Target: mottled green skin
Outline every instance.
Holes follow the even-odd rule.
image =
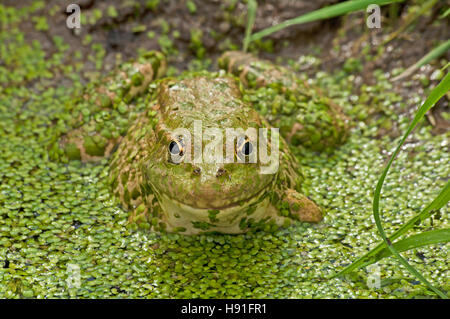
[[[322,219],[322,213],[314,203],[301,193],[302,178],[299,167],[284,138],[280,138],[280,160],[278,170],[273,174],[261,174],[260,163],[185,163],[175,164],[170,160],[168,146],[175,138],[171,133],[179,127],[187,128],[193,137],[194,121],[202,120],[203,127],[234,128],[260,128],[279,127],[282,134],[293,144],[320,150],[329,150],[344,141],[347,133],[346,118],[335,105],[300,81],[288,70],[239,52],[226,52],[218,64],[228,72],[212,72],[188,73],[176,78],[157,79],[164,73],[165,61],[161,53],[151,52],[137,62],[125,64],[121,69],[97,84],[91,86],[67,108],[74,116],[59,126],[69,128],[56,142],[50,153],[54,157],[62,160],[75,159],[93,162],[112,154],[109,183],[124,208],[130,211],[130,220],[145,229],[192,234],[207,232],[240,233],[253,229],[273,230],[279,226],[289,225],[292,219],[316,223]],[[266,102],[273,108],[266,120],[256,111]],[[303,108],[292,108],[292,104],[305,104]],[[316,129],[310,137],[309,128],[315,125]],[[261,89],[270,90],[269,94],[261,95]],[[292,103],[275,105],[286,100]],[[283,110],[287,104],[293,110]],[[204,139],[202,149],[209,141]]]
[[[281,133],[291,145],[295,146],[299,145],[317,151],[331,152],[336,146],[341,144],[346,140],[348,133],[348,119],[339,107],[328,98],[316,87],[311,87],[307,82],[299,80],[295,73],[285,68],[257,58],[249,54],[244,54],[237,51],[228,51],[219,60],[220,67],[238,76],[241,82],[248,88],[244,98],[247,102],[251,102],[254,108],[270,122],[272,126],[280,128]]]

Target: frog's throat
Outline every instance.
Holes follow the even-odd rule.
[[[257,194],[250,199],[225,206],[219,209],[217,208],[212,209],[194,207],[177,201],[166,194],[160,194],[159,199],[163,214],[162,219],[166,224],[167,230],[182,228],[187,229],[182,233],[189,234],[194,234],[209,231],[214,231],[228,233],[242,233],[247,230],[242,229],[241,219],[251,219],[258,221],[267,216],[268,210],[272,209],[268,188],[264,188]]]

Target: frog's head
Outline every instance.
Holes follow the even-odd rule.
[[[236,207],[245,207],[267,193],[272,186],[276,174],[261,174],[261,164],[257,161],[249,164],[250,159],[256,155],[258,142],[256,136],[239,135],[239,127],[244,131],[251,127],[257,132],[264,124],[259,115],[242,100],[240,89],[233,78],[221,76],[192,76],[179,80],[165,80],[160,83],[158,98],[159,116],[155,131],[158,140],[153,146],[144,168],[146,178],[157,196],[167,198],[172,202],[195,209],[219,210]],[[223,155],[223,161],[211,157],[212,149],[224,151],[214,153]],[[227,138],[226,128],[231,132],[237,132],[231,142]],[[217,138],[221,135],[217,130],[221,131],[223,139]],[[232,149],[231,158],[229,151],[230,144]]]

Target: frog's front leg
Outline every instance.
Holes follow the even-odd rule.
[[[322,212],[320,208],[309,198],[293,189],[286,189],[283,194],[283,198],[282,203],[286,203],[282,209],[287,209],[289,212],[289,217],[293,218],[293,219],[305,222],[320,222],[323,218]]]
[[[318,151],[332,151],[334,147],[341,144],[346,140],[348,133],[348,119],[339,106],[323,95],[318,88],[310,86],[307,82],[299,79],[294,72],[265,60],[259,59],[250,54],[236,51],[230,51],[223,54],[219,61],[220,67],[237,76],[248,89],[244,97],[250,100],[258,111],[268,119],[271,125],[280,129],[280,133],[293,145],[302,145],[307,148]]]
[[[292,220],[297,220],[305,222],[320,222],[323,218],[323,214],[321,209],[317,204],[302,193],[302,187],[304,179],[299,163],[288,147],[284,139],[280,137],[280,164],[277,177],[277,181],[273,190],[271,203],[278,217],[276,220],[278,225],[282,225],[286,224],[286,219]]]
[[[266,223],[270,226],[275,225],[282,227],[286,227],[297,221],[312,223],[319,223],[323,218],[323,214],[321,208],[310,199],[297,190],[290,188],[286,189],[275,189],[271,195],[271,202],[267,209],[266,213],[262,219],[263,224],[262,226],[264,230]]]
[[[143,55],[134,62],[125,63],[118,69],[94,84],[87,86],[80,95],[71,100],[66,106],[64,112],[60,117],[60,121],[57,126],[60,129],[49,151],[51,158],[64,161],[78,159],[84,162],[97,161],[110,155],[127,131],[130,123],[137,115],[139,111],[137,105],[145,106],[145,97],[143,93],[147,91],[150,82],[163,75],[166,63],[164,55],[154,50]]]

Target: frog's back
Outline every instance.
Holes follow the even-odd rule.
[[[173,130],[182,127],[191,127],[194,121],[201,120],[204,127],[234,128],[239,127],[244,128],[257,126],[261,123],[257,112],[249,105],[243,102],[241,92],[235,79],[229,76],[216,76],[216,74],[196,76],[188,76],[177,79],[171,79],[163,80],[160,84],[160,91],[158,95],[158,106],[160,110],[161,122],[169,129]]]

